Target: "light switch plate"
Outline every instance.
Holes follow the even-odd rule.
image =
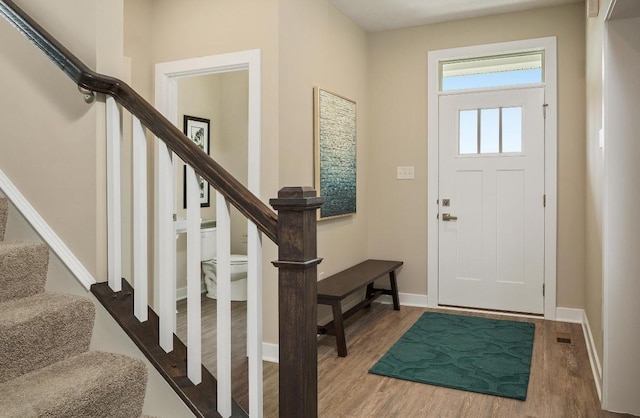
[[[397,179],[400,180],[407,180],[414,179],[415,177],[414,170],[414,166],[398,166],[397,169]]]

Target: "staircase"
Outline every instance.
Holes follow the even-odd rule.
[[[248,221],[248,237],[255,268],[250,269],[248,338],[249,414],[255,417],[263,417],[262,398],[262,236],[278,245],[278,260],[272,263],[278,270],[278,313],[279,347],[279,415],[283,418],[317,418],[317,265],[323,260],[317,256],[317,210],[324,201],[311,187],[283,187],[268,205],[206,153],[136,91],[121,80],[93,71],[11,0],[0,0],[0,15],[27,38],[79,87],[87,103],[104,98],[105,109],[107,180],[107,242],[108,284],[95,285],[93,276],[82,282],[97,295],[108,296],[112,303],[101,302],[113,313],[128,304],[125,318],[135,318],[128,332],[142,324],[151,332],[142,332],[136,343],[149,342],[152,362],[197,416],[234,416],[231,392],[231,345],[230,290],[219,284],[217,310],[217,384],[204,395],[191,389],[202,385],[199,241],[200,234],[198,174],[219,193],[216,199],[219,230],[230,227],[230,206],[234,206]],[[62,416],[67,417],[136,416],[140,413],[146,373],[142,365],[125,357],[87,352],[95,311],[83,299],[44,293],[48,249],[34,244],[0,244],[0,416]],[[188,347],[178,346],[174,333],[175,313],[175,272],[171,261],[175,246],[172,169],[176,157],[187,165],[187,234],[189,238],[188,279]],[[132,114],[132,145],[134,166],[129,181],[133,189],[133,260],[132,287],[139,291],[128,290],[121,282],[121,171],[122,109]],[[146,226],[151,212],[154,216],[154,273],[147,272],[149,235]],[[201,414],[194,401],[202,399],[206,405],[216,405],[215,414]],[[153,158],[158,170],[151,182],[147,180],[147,162]],[[153,285],[156,316],[149,313],[148,286]],[[150,182],[154,188],[154,209],[147,208]],[[217,254],[229,264],[230,250],[228,246]],[[4,232],[7,202],[3,202],[0,225]],[[155,136],[152,153],[147,154],[149,132]],[[260,95],[256,96],[256,108],[260,109]],[[250,64],[261,66],[259,57]],[[186,363],[186,373],[178,366]]]
[[[45,244],[26,242],[3,242],[8,215],[8,201],[0,197],[0,395],[0,417],[140,417],[145,395],[147,376],[145,364],[140,360],[117,354],[89,350],[94,323],[95,307],[88,298],[72,295],[48,293],[44,291],[48,267],[49,250]]]

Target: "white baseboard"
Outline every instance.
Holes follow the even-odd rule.
[[[263,342],[263,348],[262,346],[263,356],[263,360],[274,363],[279,363],[279,345],[277,344],[267,343]]]
[[[77,258],[61,239],[53,230],[20,192],[1,169],[0,172],[0,189],[44,241],[66,266],[78,281],[89,291],[91,285],[96,283],[95,279],[92,275]]]
[[[186,287],[177,288],[176,291],[176,301],[178,301],[183,300],[187,298],[187,287],[185,286]],[[204,283],[201,283],[201,293],[205,293],[207,292],[206,287]]]
[[[428,296],[419,294],[399,293],[399,301],[402,306],[420,307],[424,308],[428,307],[427,304]],[[390,295],[382,295],[375,302],[386,304],[392,304],[392,299]]]
[[[586,312],[583,311],[583,320],[582,325],[586,343],[588,354],[599,400],[602,402],[602,389],[601,385],[602,379],[602,370],[593,338],[592,332],[591,330]]]
[[[556,307],[556,321],[561,322],[577,323],[582,324],[584,317],[584,310],[580,309],[568,308]]]
[[[586,345],[591,368],[599,400],[602,401],[602,390],[601,386],[602,378],[602,370],[596,349],[586,312],[582,309],[566,308],[558,307],[556,310],[556,321],[564,322],[577,323],[581,324]]]

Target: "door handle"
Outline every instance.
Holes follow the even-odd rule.
[[[457,216],[453,216],[448,213],[443,213],[442,216],[442,220],[445,221],[455,221],[458,219]]]

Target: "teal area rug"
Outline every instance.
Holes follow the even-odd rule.
[[[533,323],[426,312],[389,350],[369,371],[370,373],[412,381],[522,400],[526,399],[530,371],[535,325]]]

